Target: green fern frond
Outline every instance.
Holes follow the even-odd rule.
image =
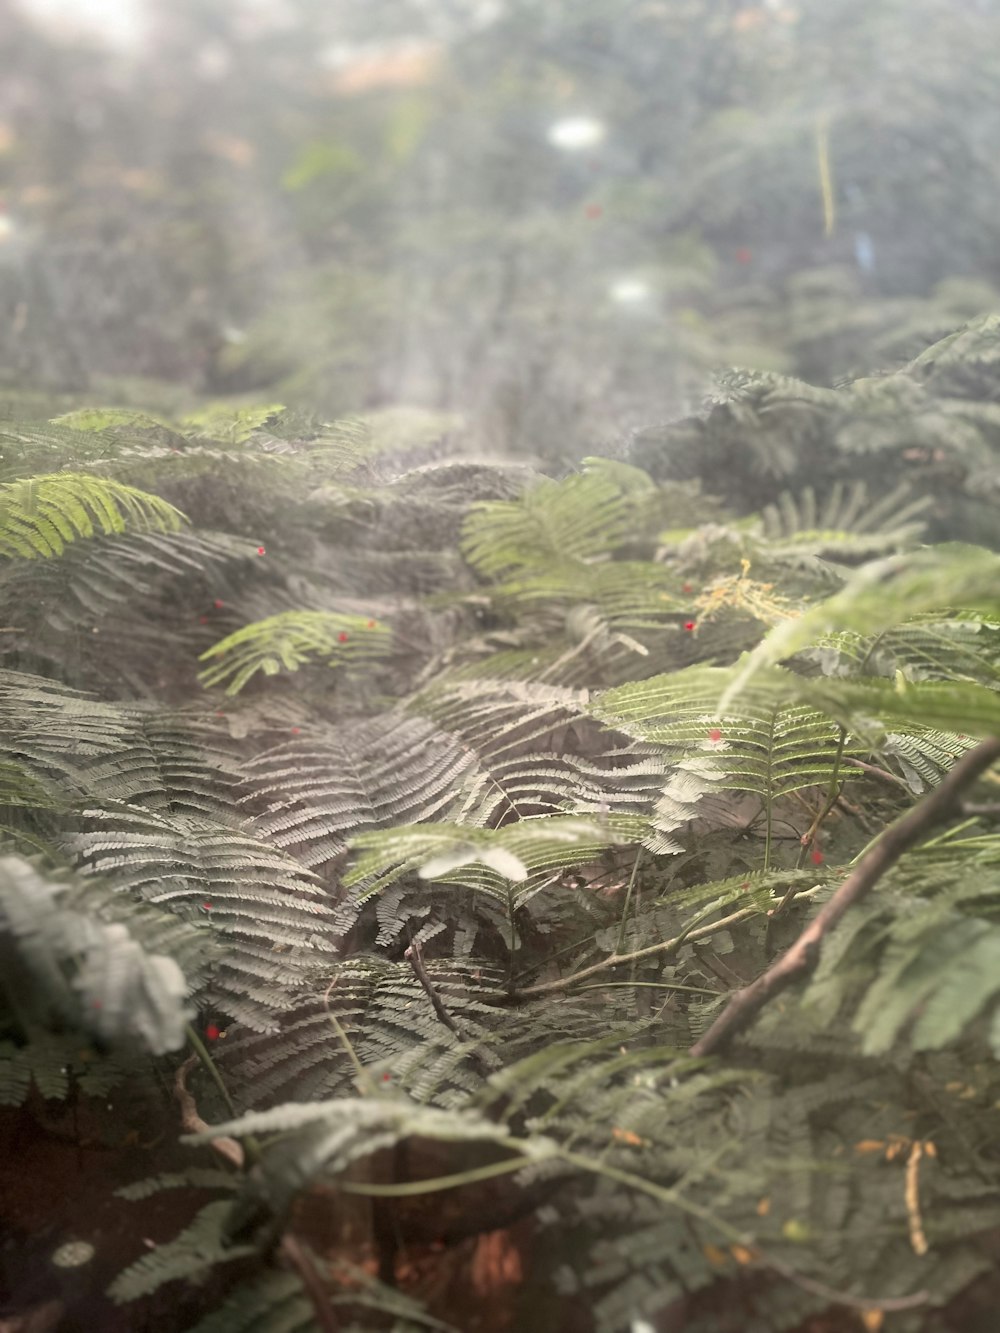
[[[259,1108],[280,1100],[351,1094],[357,1072],[333,1037],[331,1014],[347,1033],[359,1060],[377,1083],[386,1072],[392,1085],[416,1095],[418,1082],[425,1091],[417,1099],[442,1105],[466,1099],[471,1089],[480,1085],[478,1074],[470,1084],[468,1059],[473,1043],[480,1050],[494,1043],[493,1061],[499,1063],[502,1044],[514,1036],[510,1013],[495,1002],[504,974],[481,961],[427,958],[424,964],[433,984],[461,1032],[459,1039],[438,1019],[408,962],[393,962],[380,954],[348,957],[332,972],[329,993],[321,1000],[313,997],[280,1019],[280,1030],[272,1035],[243,1031],[231,1035],[222,1054],[226,1075]],[[520,1041],[529,1040],[533,1026],[520,1034]]]
[[[887,732],[904,730],[918,737],[930,729],[956,733],[958,737],[1000,735],[1000,691],[970,682],[908,681],[900,671],[894,681],[876,677],[851,679],[804,678],[778,667],[755,672],[748,690],[741,687],[741,695],[758,700],[796,700],[821,711],[864,738],[867,745],[878,748],[883,742]]]
[[[228,1244],[224,1238],[223,1225],[231,1206],[227,1201],[215,1201],[204,1206],[189,1226],[172,1240],[160,1244],[118,1274],[108,1289],[109,1296],[116,1304],[125,1304],[156,1292],[166,1283],[179,1280],[196,1281],[203,1278],[220,1264],[254,1256],[256,1251],[253,1245]]]
[[[475,507],[464,524],[461,547],[466,560],[485,578],[509,577],[516,571],[538,570],[573,563],[589,563],[606,556],[632,535],[643,492],[653,492],[653,483],[638,469],[623,465],[597,466],[559,482],[545,480],[518,500],[488,502]]]
[[[198,1320],[188,1333],[315,1333],[316,1327],[314,1306],[296,1274],[267,1270],[249,1283],[241,1284],[216,1308]]]
[[[839,735],[837,727],[821,712],[789,702],[784,708],[760,698],[741,697],[726,711],[720,711],[716,690],[731,674],[718,669],[696,668],[605,691],[591,706],[596,717],[640,739],[655,742],[673,762],[686,762],[693,772],[712,777],[719,788],[751,792],[769,800],[788,795],[807,786],[828,784],[836,768]],[[849,744],[842,752],[851,753],[854,747]]]
[[[96,478],[83,473],[60,472],[0,485],[0,556],[29,558],[59,556],[71,542],[92,537],[98,532],[108,535],[133,530],[141,532],[176,532],[186,520],[180,512],[161,498],[120,482]]]
[[[140,704],[111,705],[40,677],[0,671],[0,750],[19,757],[11,761],[24,770],[26,777],[45,788],[54,802],[69,805],[92,801],[126,802],[147,809],[221,815],[237,810],[241,769],[233,745],[219,736],[219,725],[199,712],[166,709]]]
[[[198,1321],[188,1333],[314,1333],[317,1326],[313,1301],[297,1275],[271,1270],[236,1288],[218,1308]],[[372,1319],[381,1316],[378,1326],[392,1333],[462,1333],[457,1328],[426,1313],[417,1301],[397,1290],[375,1280],[369,1273],[342,1260],[316,1261],[319,1268],[329,1266],[331,1278],[328,1298],[344,1333],[368,1333],[373,1326]]]
[[[285,410],[283,404],[272,404],[235,408],[230,403],[220,402],[206,407],[183,418],[180,423],[182,431],[195,437],[202,437],[234,444],[242,444],[252,437],[254,432],[273,421]]]
[[[160,433],[173,430],[164,418],[133,408],[97,407],[86,407],[73,410],[51,419],[53,425],[65,427],[75,431],[100,433],[125,430],[138,433],[153,430]]]
[[[875,896],[834,931],[804,1001],[809,1008],[828,1017],[837,1014],[850,996],[855,996],[861,974],[867,980],[852,1020],[865,1053],[878,1056],[903,1042],[915,1051],[938,1050],[959,1040],[980,1017],[990,1016],[989,1038],[994,1054],[1000,1049],[1000,928],[992,917],[1000,882],[1000,839],[991,833],[945,839],[916,850],[895,867]],[[861,959],[875,968],[858,973]]]
[[[254,757],[243,770],[250,793],[244,800],[258,807],[257,827],[277,847],[290,849],[306,866],[314,867],[341,853],[355,831],[424,822],[453,807],[475,758],[456,737],[440,730],[431,721],[392,711],[374,719],[344,719],[335,725],[312,725],[308,737],[288,742]]]
[[[932,505],[931,496],[913,497],[905,483],[874,504],[869,501],[866,483],[858,481],[849,485],[837,480],[820,501],[811,485],[796,494],[785,492],[762,510],[762,533],[751,545],[754,567],[800,566],[822,573],[822,562],[855,563],[911,548],[924,530],[920,518]]]
[[[773,629],[737,672],[722,701],[725,706],[752,679],[754,673],[816,644],[823,636],[839,630],[875,635],[921,615],[957,608],[979,610],[995,618],[1000,608],[1000,557],[981,548],[956,545],[905,554],[862,566],[842,590],[797,618],[789,620]]]
[[[227,681],[226,695],[236,695],[255,674],[275,675],[282,670],[293,672],[311,660],[320,659],[330,666],[362,665],[384,658],[391,649],[391,631],[385,626],[359,616],[317,611],[289,611],[247,625],[220,641],[201,655],[201,660],[213,662],[201,672],[200,680],[207,688]]]
[[[981,613],[964,611],[959,615],[948,617],[932,613],[916,616],[902,624],[867,634],[844,630],[821,636],[814,647],[799,654],[806,660],[817,662],[824,675],[869,675],[892,676],[901,670],[908,680],[935,679],[973,680],[985,684],[1000,682],[1000,624]]]
[[[364,885],[364,897],[370,896],[410,871],[417,870],[422,878],[464,885],[506,899],[509,883],[526,884],[523,894],[541,877],[592,858],[607,847],[642,841],[648,830],[647,820],[631,815],[602,816],[598,819],[555,815],[524,819],[492,830],[465,825],[433,824],[364,833],[352,840],[352,847],[361,853],[345,877],[345,886]]]
[[[64,634],[85,624],[93,632],[94,624],[110,617],[134,618],[148,608],[160,611],[168,589],[185,579],[225,579],[239,562],[253,558],[256,549],[251,543],[223,534],[185,532],[126,534],[102,541],[80,543],[58,560],[31,563],[15,561],[0,572],[0,605],[4,615],[24,632],[27,641],[34,647],[43,628]],[[99,622],[100,633],[114,632],[114,626]]]
[[[88,828],[68,838],[65,845],[84,869],[108,875],[115,888],[143,901],[159,905],[210,931],[215,953],[210,982],[220,1010],[260,1031],[273,1029],[276,1014],[293,1006],[297,989],[313,977],[333,945],[327,934],[334,917],[317,882],[305,868],[240,828],[195,815],[110,805],[82,812]]]
[[[970,736],[937,730],[931,727],[919,728],[911,724],[906,733],[888,731],[879,753],[893,768],[898,770],[914,795],[918,796],[938,785],[957,759],[976,743]]]

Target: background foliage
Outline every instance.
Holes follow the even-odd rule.
[[[117,1250],[93,1221],[97,1278],[40,1285],[66,1326],[181,1329],[775,1330],[991,1330],[996,1304],[1000,844],[992,773],[836,927],[813,973],[716,1056],[690,1054],[731,995],[766,970],[884,830],[1000,725],[1000,446],[994,81],[998,11],[992,3],[554,3],[241,6],[188,0],[153,13],[155,45],[128,51],[69,45],[16,9],[0,16],[15,78],[0,90],[0,162],[8,222],[0,231],[0,375],[0,1096],[15,1131],[109,1148],[128,1242]],[[592,116],[605,136],[575,155],[550,142],[553,125]],[[34,1238],[12,1204],[20,1253],[77,1240],[50,1217]],[[10,1280],[2,1317],[34,1308],[39,1286]]]

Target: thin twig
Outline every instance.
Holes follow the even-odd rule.
[[[800,840],[802,844],[796,868],[800,868],[804,865],[805,857],[823,823],[835,805],[844,785],[838,778],[847,736],[846,730],[842,725],[839,729],[838,743],[825,802],[821,806],[810,827]],[[779,905],[779,913],[784,904]]]
[[[757,906],[742,909],[707,925],[690,929],[671,939],[625,954],[613,954],[592,965],[566,977],[517,990],[511,993],[511,999],[527,998],[566,989],[586,979],[603,971],[620,967],[641,959],[674,952],[689,940],[706,937],[759,913]]]
[[[638,870],[642,856],[643,849],[641,844],[637,849],[628,883],[625,901],[623,906],[619,931],[615,952],[620,953],[623,948],[632,896]]]
[[[905,781],[894,774],[885,769],[857,759],[852,757],[843,757],[842,763],[859,769],[865,772],[901,787],[910,794],[911,790]]]
[[[920,1290],[907,1296],[882,1298],[872,1297],[858,1297],[828,1286],[793,1270],[770,1254],[757,1250],[757,1256],[764,1265],[799,1288],[831,1302],[862,1311],[898,1312],[919,1308],[929,1303],[932,1297],[927,1290]]]
[[[428,996],[438,1018],[456,1037],[462,1035],[457,1024],[448,1012],[444,1004],[432,983],[423,961],[419,943],[413,940],[404,955],[421,985]]]
[[[284,1233],[279,1247],[280,1251],[294,1269],[310,1298],[318,1327],[325,1333],[339,1333],[341,1324],[329,1300],[328,1294],[309,1254],[296,1237],[289,1233]]]
[[[175,1076],[174,1089],[175,1096],[180,1106],[182,1128],[188,1133],[200,1134],[209,1130],[210,1126],[200,1117],[194,1097],[186,1086],[187,1075],[199,1064],[199,1055],[193,1054],[178,1068]],[[242,1145],[236,1140],[227,1136],[220,1136],[210,1140],[209,1145],[217,1154],[241,1170],[245,1163],[245,1155]]]
[[[938,787],[887,828],[882,836],[871,846],[831,898],[787,951],[751,985],[736,992],[717,1019],[689,1051],[696,1058],[714,1053],[748,1025],[772,997],[786,989],[796,978],[814,970],[824,938],[853,905],[865,898],[885,872],[932,828],[961,811],[961,794],[1000,757],[1000,738],[992,737],[979,743],[959,759]]]
[[[186,1035],[198,1059],[215,1084],[231,1117],[235,1119],[238,1113],[226,1086],[216,1065],[197,1031],[189,1024],[186,1029]]]

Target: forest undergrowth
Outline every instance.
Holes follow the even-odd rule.
[[[478,456],[461,432],[393,414],[326,423],[280,406],[212,407],[181,420],[100,406],[0,424],[0,1069],[7,1223],[19,1248],[60,1273],[52,1327],[177,1331],[458,1329],[462,1333],[986,1332],[997,1307],[1000,999],[1000,316],[969,323],[900,370],[824,389],[772,372],[731,372],[690,419],[647,429],[563,475]],[[23,1264],[9,1316],[41,1309],[33,1265]],[[44,1175],[42,1142],[63,1181]]]

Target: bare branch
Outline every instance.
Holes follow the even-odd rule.
[[[961,812],[961,794],[1000,757],[1000,738],[988,738],[963,754],[938,787],[887,828],[789,949],[751,985],[735,992],[727,1006],[703,1036],[689,1050],[694,1057],[715,1053],[739,1032],[746,1028],[770,999],[784,990],[797,978],[815,969],[823,939],[853,905],[865,898],[885,872],[935,826]]]
[[[437,1016],[444,1025],[457,1036],[462,1036],[455,1021],[448,1012],[433,985],[423,962],[420,947],[418,941],[413,941],[405,952],[405,957],[429,998]]]
[[[747,907],[739,910],[714,922],[686,931],[674,938],[625,954],[613,954],[595,964],[562,978],[513,991],[510,997],[515,1000],[563,990],[606,970],[613,969],[656,955],[670,955],[688,941],[707,937],[734,924],[759,914],[759,907]]]
[[[189,1057],[177,1070],[174,1085],[175,1096],[180,1106],[182,1127],[189,1133],[204,1133],[211,1127],[200,1117],[194,1097],[186,1086],[186,1080],[189,1073],[200,1062],[197,1054]],[[241,1170],[244,1165],[244,1151],[242,1145],[235,1139],[223,1136],[211,1139],[209,1145],[217,1154]]]
[[[283,1236],[279,1248],[281,1253],[296,1272],[310,1299],[316,1319],[316,1324],[323,1333],[339,1333],[341,1325],[331,1304],[325,1287],[306,1248],[290,1233],[286,1232]]]

